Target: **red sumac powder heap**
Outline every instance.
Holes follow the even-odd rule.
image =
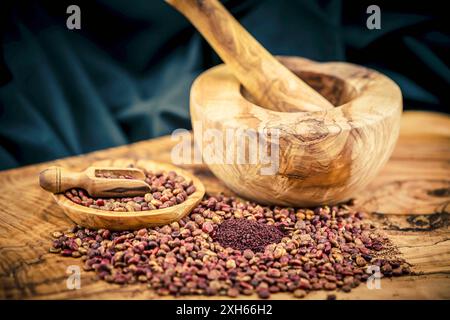
[[[229,219],[220,224],[216,232],[213,236],[214,240],[219,242],[224,247],[230,247],[234,249],[243,250],[249,249],[255,252],[262,252],[268,244],[279,243],[283,237],[283,233],[275,226],[262,223],[245,219]]]

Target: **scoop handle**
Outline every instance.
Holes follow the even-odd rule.
[[[70,170],[60,167],[56,166],[52,166],[42,171],[39,175],[39,182],[41,187],[47,191],[54,193],[54,194],[63,192],[69,189],[77,187],[78,188],[86,188],[86,175],[82,172],[83,173],[74,172]]]
[[[247,32],[219,1],[215,0],[165,0],[185,16],[203,36],[221,58],[231,69],[234,75],[261,106],[278,111],[318,111],[333,108],[332,104],[283,65]]]

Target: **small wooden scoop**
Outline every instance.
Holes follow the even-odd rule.
[[[44,189],[55,194],[64,192],[73,188],[80,188],[84,189],[93,197],[130,197],[143,195],[151,191],[150,186],[144,181],[146,176],[143,171],[135,168],[96,167],[88,167],[84,172],[74,172],[61,167],[53,166],[42,171],[39,176],[40,186]],[[112,175],[117,176],[123,176],[126,178],[114,178],[98,177],[98,175]]]
[[[201,181],[194,175],[189,172],[168,164],[145,160],[136,161],[129,159],[117,159],[113,160],[106,160],[96,161],[88,170],[91,176],[96,169],[105,170],[105,169],[123,173],[139,178],[143,178],[143,172],[129,167],[142,168],[145,170],[155,172],[159,171],[166,172],[174,171],[178,175],[183,177],[187,180],[191,180],[196,189],[196,191],[188,196],[186,200],[179,204],[169,207],[161,209],[129,212],[117,212],[104,210],[88,207],[75,203],[64,194],[52,194],[53,197],[69,218],[77,224],[89,228],[96,229],[105,228],[111,230],[132,230],[168,224],[179,220],[192,211],[202,200],[205,193],[205,188]],[[41,186],[52,192],[58,188],[51,188],[49,182],[59,180],[55,176],[57,172],[61,172],[61,168],[53,167],[42,172],[40,176]],[[121,188],[124,184],[134,181],[127,179],[119,179]],[[93,181],[106,180],[113,180],[97,178]],[[141,179],[134,182],[143,183]]]
[[[249,34],[229,12],[216,0],[165,0],[189,19],[189,20],[205,38],[228,67],[232,70],[233,74],[248,91],[259,105],[272,110],[285,112],[290,111],[319,111],[333,108],[332,104],[283,65]]]

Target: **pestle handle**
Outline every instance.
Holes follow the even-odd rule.
[[[318,111],[333,108],[332,104],[284,66],[247,32],[219,1],[215,0],[164,0],[179,11],[195,26],[225,63],[230,67],[234,75],[260,105],[276,111]]]

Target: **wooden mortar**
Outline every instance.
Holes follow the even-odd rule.
[[[281,63],[250,35],[217,0],[165,0],[188,18],[214,49],[226,64],[214,67],[200,75],[195,81],[191,89],[190,108],[196,141],[203,152],[213,150],[216,157],[202,157],[212,172],[236,193],[260,203],[301,206],[310,206],[337,203],[356,196],[358,191],[368,184],[386,162],[392,152],[398,136],[402,106],[402,97],[398,86],[388,78],[372,70],[345,63],[317,63],[301,58],[279,58]],[[249,162],[249,155],[256,152],[246,143],[241,154],[245,161],[238,161],[237,155],[231,160],[224,155],[236,154],[246,129],[279,131],[279,139],[275,136],[261,139],[278,146],[278,152],[274,149],[279,162],[271,176],[260,170],[268,166],[257,156],[255,162]],[[202,134],[211,128],[224,137],[236,130],[245,130],[234,134],[235,139],[211,147],[211,134]]]
[[[242,196],[260,203],[299,206],[312,206],[342,202],[354,197],[374,178],[390,157],[398,137],[402,107],[402,97],[400,89],[392,80],[373,70],[351,64],[338,62],[320,63],[297,57],[279,57],[280,62],[333,103],[337,107],[325,111],[309,112],[280,112],[267,109],[254,104],[228,66],[220,65],[210,69],[201,74],[192,85],[190,99],[190,108],[195,137],[202,142],[203,150],[211,143],[202,133],[208,129],[216,129],[223,133],[227,130],[244,129],[280,129],[279,143],[270,137],[266,139],[277,144],[279,148],[279,167],[274,175],[262,175],[260,169],[267,166],[259,161],[255,164],[224,164],[214,163],[203,157],[212,172],[232,190]],[[237,150],[237,142],[235,140],[226,146],[230,150]],[[198,123],[203,128],[200,133]]]

